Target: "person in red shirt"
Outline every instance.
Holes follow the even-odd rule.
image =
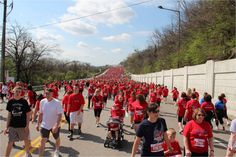
[[[208,95],[204,97],[204,101],[202,105],[201,106],[201,107],[205,112],[206,113],[205,118],[206,121],[210,123],[209,124],[213,127],[211,121],[215,116],[215,120],[218,121],[218,120],[215,108],[212,102],[211,103],[212,98],[211,95],[208,94]]]
[[[62,104],[64,112],[64,115],[66,120],[68,124],[68,130],[70,133],[70,118],[68,114],[67,116],[67,110],[69,102],[69,96],[74,92],[71,90],[69,90],[65,93],[67,94],[63,96],[62,100]]]
[[[32,123],[35,122],[37,116],[40,106],[40,101],[44,98],[43,94],[38,94],[40,95],[37,95],[35,106],[34,113],[33,111],[32,118]]]
[[[156,103],[157,101],[157,95],[155,91],[153,90],[155,89],[151,89],[149,96],[149,103],[151,104],[152,103]]]
[[[196,90],[196,88],[193,88],[192,92],[196,94],[196,97],[198,101],[199,99],[199,94]]]
[[[208,157],[208,145],[210,148],[210,157],[213,157],[214,155],[214,151],[213,136],[212,129],[209,123],[204,120],[205,115],[206,115],[204,110],[200,108],[196,109],[195,109],[193,113],[193,120],[189,121],[186,125],[183,132],[184,142],[185,151],[185,155],[186,157],[197,156]]]
[[[196,97],[195,93],[192,93],[191,96],[191,100],[188,101],[186,105],[186,109],[184,117],[184,121],[188,122],[188,121],[192,120],[192,115],[194,110],[201,107],[200,106],[200,105]]]
[[[131,92],[131,96],[128,100],[128,112],[130,116],[131,129],[133,129],[134,125],[134,106],[132,104],[136,99],[136,97],[135,92]]]
[[[92,98],[95,91],[95,89],[93,85],[91,83],[88,89],[88,97],[87,95],[88,99],[88,109],[90,109],[90,102]]]
[[[164,153],[165,157],[182,157],[182,154],[181,149],[179,143],[176,139],[176,130],[175,132],[174,128],[169,128],[167,131],[167,135],[170,142],[171,148],[172,146],[172,151],[169,150],[166,142],[164,140],[163,147],[164,149]]]
[[[27,89],[28,91],[27,90],[28,102],[29,106],[33,108],[35,105],[36,100],[35,96],[35,92],[34,94],[33,89],[31,85],[28,85]]]
[[[185,112],[187,102],[186,98],[187,100],[187,96],[185,92],[182,92],[181,94],[181,98],[182,99],[178,100],[177,105],[178,109],[177,107],[178,122],[179,129],[179,133],[182,134],[183,129],[183,125],[187,124],[185,123],[187,122],[183,121],[183,119]]]
[[[74,127],[77,123],[78,125],[78,133],[81,134],[81,128],[83,120],[83,108],[85,103],[83,95],[80,93],[79,92],[79,87],[76,83],[73,88],[74,89],[74,93],[69,96],[67,112],[67,116],[70,116],[70,135],[67,137],[71,140],[73,140]]]
[[[104,88],[102,90],[102,94],[104,105],[105,107],[107,103],[108,94],[108,90],[106,86],[104,86]]]
[[[162,90],[163,94],[162,92],[163,96],[163,100],[166,104],[167,98],[169,91],[167,87],[168,86],[164,86],[164,89]]]
[[[179,96],[179,92],[175,86],[172,91],[171,90],[172,96],[174,102],[175,104]]]
[[[134,108],[134,128],[136,132],[136,128],[137,129],[139,124],[141,123],[144,118],[148,104],[145,100],[144,96],[142,95],[137,95],[136,97],[136,101],[132,103],[132,105]]]
[[[103,101],[103,97],[101,95],[101,91],[100,89],[96,89],[95,92],[95,93],[91,100],[92,100],[92,105],[94,109],[94,115],[96,119],[96,126],[99,127],[100,123],[100,117],[102,110],[104,107]]]

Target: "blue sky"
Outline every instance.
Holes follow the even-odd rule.
[[[169,25],[173,22],[175,22],[176,16],[174,12],[167,11],[158,9],[157,6],[161,5],[168,8],[177,9],[178,4],[178,0],[153,0],[143,4],[131,7],[128,7],[133,4],[149,0],[15,0],[13,10],[7,19],[8,25],[16,22],[22,26],[29,28],[36,27],[36,29],[29,30],[34,38],[48,44],[57,44],[61,50],[55,53],[51,53],[51,56],[56,58],[70,61],[75,60],[88,63],[96,66],[107,65],[114,65],[118,64],[134,52],[134,49],[144,49],[150,42],[151,36],[154,30],[157,29],[161,31],[165,26]],[[92,14],[120,7],[127,7],[127,8],[114,11],[98,15],[67,22],[63,22],[59,24],[52,25],[45,27],[37,27],[43,25],[75,18]],[[2,12],[0,19],[2,22]],[[12,0],[8,0],[9,4]],[[1,13],[3,7],[1,5]]]

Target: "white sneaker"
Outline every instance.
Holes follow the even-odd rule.
[[[227,126],[230,126],[230,122],[228,120],[227,122]]]
[[[54,155],[54,157],[59,157],[59,151],[57,150],[55,150]]]

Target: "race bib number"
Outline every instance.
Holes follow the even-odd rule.
[[[137,115],[142,115],[144,113],[141,111],[137,111],[137,113],[136,111]]]
[[[205,146],[205,140],[203,139],[196,139],[198,138],[194,139],[195,144],[194,145],[195,147],[199,147],[204,148]]]
[[[150,145],[151,149],[151,152],[158,152],[163,151],[163,142],[161,143],[152,144]]]

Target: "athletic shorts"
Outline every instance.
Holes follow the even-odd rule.
[[[51,132],[54,138],[54,139],[58,139],[59,138],[60,128],[61,127],[59,127],[57,132],[55,133],[52,132],[52,129],[48,130],[49,129],[41,128],[40,130],[41,136],[42,138],[46,138],[49,139],[50,132]]]
[[[78,111],[74,111],[76,112],[71,112],[70,115],[70,123],[73,124],[82,123],[83,121],[83,112],[79,112],[81,113],[78,115]]]
[[[24,129],[26,128],[19,128],[9,127],[9,132],[8,139],[9,137],[9,142],[14,142],[26,140],[29,138],[29,132]]]
[[[94,116],[96,117],[100,117],[100,115],[102,111],[101,107],[100,109],[94,109]]]

